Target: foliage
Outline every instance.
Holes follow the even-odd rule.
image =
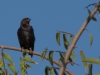
[[[57,44],[59,45],[57,46],[61,46],[61,42],[63,42],[63,45],[65,49],[64,53],[63,51],[51,50],[47,49],[49,48],[45,48],[41,55],[40,54],[42,62],[45,58],[48,59],[51,65],[52,66],[46,66],[45,69],[45,75],[54,75],[52,74],[58,75],[58,73],[60,69],[60,67],[54,64],[54,58],[56,54],[59,54],[59,60],[60,64],[63,64],[65,69],[66,69],[65,60],[66,55],[65,55],[67,52],[70,46],[73,43],[74,39],[76,36],[75,37],[72,33],[61,31],[57,31],[55,36]],[[3,52],[3,48],[2,51],[0,61],[0,75],[18,75],[18,71],[16,71],[13,60],[12,59],[10,55],[6,53]],[[84,69],[84,70],[88,69],[88,73],[85,74],[89,75],[93,75],[93,63],[94,64],[100,65],[100,60],[99,60],[95,58],[90,58],[92,57],[88,58],[86,57],[84,52],[81,49],[80,51],[80,56],[83,63]],[[28,53],[27,50],[24,50],[23,53],[23,57],[20,57],[20,70],[19,68],[21,75],[26,75],[28,74],[27,69],[31,69],[32,67],[31,68],[30,64],[39,64],[36,62],[28,56],[26,56],[26,53]],[[73,66],[77,63],[73,62],[76,61],[76,55],[74,51],[75,47],[76,48],[75,44],[74,46],[68,60],[67,64],[71,64]],[[90,33],[89,32],[86,28],[85,26],[84,29],[84,30],[88,31],[89,34],[89,38],[90,46],[92,46],[93,40],[93,35]],[[90,16],[92,12],[90,11],[88,7],[90,6],[88,6],[86,7],[89,14]],[[90,18],[94,21],[98,21],[97,20],[94,16]],[[9,73],[8,68],[12,71],[12,74]],[[67,75],[67,72],[64,71],[63,75]],[[100,13],[100,7],[97,11]],[[100,75],[100,73],[96,73],[98,74],[94,74],[95,75]],[[9,63],[5,63],[5,60],[9,61],[7,62]],[[68,39],[69,37],[70,39],[70,40]],[[45,56],[47,55],[48,57]],[[92,5],[94,5],[93,3]]]

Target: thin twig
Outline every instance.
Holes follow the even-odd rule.
[[[90,4],[83,9],[90,7],[88,6],[90,6],[98,4],[96,3],[92,3],[94,4]]]
[[[49,50],[46,52],[51,52],[49,51],[56,52],[65,53],[65,52],[57,50]]]
[[[78,66],[80,66],[80,65],[74,62],[67,62],[73,64],[74,64]]]
[[[85,28],[85,30],[89,33],[88,29]]]
[[[70,32],[58,31],[59,32],[68,34],[73,37],[74,37],[74,34],[68,33]]]
[[[59,68],[57,67],[50,67],[48,68],[54,69],[58,69],[59,71]]]

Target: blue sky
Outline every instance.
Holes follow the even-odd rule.
[[[84,22],[88,15],[88,13],[86,9],[83,8],[87,6],[87,5],[98,2],[100,0],[78,0],[74,1],[70,0],[33,0],[28,0],[22,1],[24,0],[8,1],[4,1],[2,0],[0,3],[0,10],[1,8],[0,15],[0,45],[10,46],[20,48],[19,43],[17,37],[17,29],[18,29],[20,25],[20,21],[24,18],[27,17],[31,18],[31,20],[30,24],[33,26],[36,38],[35,47],[35,51],[38,52],[42,53],[45,47],[46,49],[46,47],[50,50],[57,50],[66,51],[63,45],[63,41],[61,38],[61,46],[57,46],[59,45],[56,43],[55,35],[57,31],[58,30],[59,30],[72,33],[72,34],[76,34]],[[86,75],[85,74],[82,62],[81,61],[80,54],[80,50],[84,50],[82,51],[84,52],[86,57],[91,57],[99,59],[100,54],[100,41],[99,43],[100,37],[100,28],[99,30],[100,24],[100,15],[99,17],[97,13],[95,16],[97,18],[97,22],[91,21],[87,27],[87,28],[89,31],[93,36],[93,43],[92,47],[90,47],[89,40],[89,35],[86,30],[84,32],[80,38],[76,45],[79,48],[75,49],[75,53],[77,57],[77,59],[75,62],[78,64],[80,64],[80,66],[74,65],[76,66],[70,66],[70,64],[69,63],[68,68],[76,75],[80,75],[78,74],[84,75]],[[42,74],[43,75],[45,74],[44,71],[45,66],[50,66],[50,63],[46,60],[45,59],[42,63],[40,57],[34,55],[33,59],[39,63],[38,65],[31,64],[33,68],[28,70],[28,75],[38,75]],[[19,68],[19,59],[22,55],[22,53],[20,52],[5,50],[5,54],[6,53],[10,54],[15,64],[15,68],[16,68],[18,72]],[[100,73],[100,68],[99,66],[94,64],[93,67],[93,74],[98,73]],[[54,59],[57,59],[58,61],[58,54],[56,53],[54,53]],[[88,8],[91,10],[93,10],[94,7],[92,6]],[[21,75],[20,72],[19,75]]]

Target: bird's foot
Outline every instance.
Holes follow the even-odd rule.
[[[33,52],[30,48],[29,55],[31,55],[32,58],[33,56]]]
[[[22,53],[24,48],[22,46],[21,51]]]

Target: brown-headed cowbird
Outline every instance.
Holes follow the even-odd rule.
[[[22,49],[26,49],[34,51],[34,45],[35,41],[34,30],[32,27],[33,26],[29,26],[31,25],[29,24],[31,19],[29,18],[24,18],[23,20],[22,18],[22,22],[21,20],[20,26],[17,32],[19,42],[20,46]],[[34,55],[30,53],[28,54],[32,56],[31,57]],[[26,54],[25,53],[25,55],[26,55]]]

